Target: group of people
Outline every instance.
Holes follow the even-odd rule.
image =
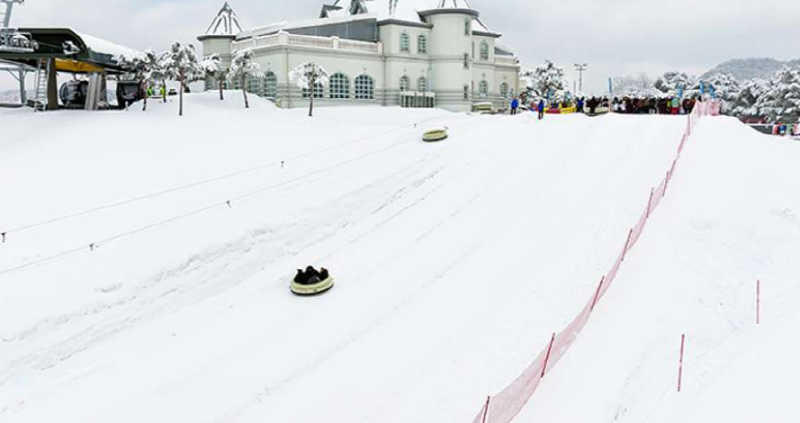
[[[313,285],[318,283],[324,281],[329,278],[329,273],[327,269],[321,268],[319,272],[312,266],[308,266],[305,270],[297,269],[297,273],[293,281],[301,285]]]
[[[612,104],[613,111],[617,113],[632,114],[657,114],[670,115],[689,114],[693,109],[698,99],[690,98],[686,98],[682,100],[677,97],[669,97],[653,98],[655,97],[644,98],[632,97],[614,98]]]

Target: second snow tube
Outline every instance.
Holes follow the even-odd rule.
[[[432,142],[441,141],[445,139],[449,136],[446,128],[438,128],[427,131],[423,134],[423,140],[427,142]]]
[[[292,281],[290,289],[293,294],[301,296],[311,296],[321,294],[326,292],[332,288],[334,284],[334,280],[331,276],[326,279],[313,284],[302,284]]]

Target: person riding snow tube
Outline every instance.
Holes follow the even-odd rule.
[[[296,295],[303,296],[309,296],[321,294],[329,290],[333,287],[333,278],[331,278],[327,269],[323,268],[318,272],[313,266],[308,266],[305,271],[298,269],[296,275],[291,284],[290,291]]]

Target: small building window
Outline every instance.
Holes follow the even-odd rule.
[[[488,61],[489,59],[489,45],[486,41],[482,41],[480,47],[480,59],[484,61]]]
[[[464,26],[464,35],[469,36],[472,34],[472,20],[470,19],[468,20],[466,20]]]
[[[261,89],[262,81],[260,76],[251,76],[247,78],[247,92],[251,94],[257,95],[261,95]]]
[[[402,76],[400,79],[400,91],[402,92],[406,92],[410,90],[410,79],[406,76]]]
[[[507,83],[505,82],[503,82],[500,86],[500,93],[503,98],[507,98],[509,93],[509,87]]]
[[[349,78],[345,75],[341,73],[336,73],[331,76],[329,90],[331,99],[350,99],[350,91]]]
[[[277,98],[277,75],[271,71],[265,72],[264,81],[264,97],[273,99]]]
[[[421,54],[427,54],[427,37],[424,35],[419,35],[418,38],[418,45],[417,43],[418,49],[418,53]]]
[[[362,74],[355,79],[355,99],[360,100],[374,100],[374,82],[372,78],[368,75]]]
[[[463,58],[463,63],[464,69],[469,69],[470,65],[469,67],[470,58],[469,53],[464,53]]]
[[[313,97],[316,99],[324,97],[324,87],[321,82],[317,82],[314,84],[314,88]],[[303,98],[311,98],[311,90],[308,88],[303,88],[302,93]]]
[[[488,82],[484,80],[482,80],[479,85],[479,95],[482,97],[487,97],[488,95]]]
[[[463,88],[463,96],[464,100],[469,100],[470,85],[464,85]]]
[[[403,52],[410,52],[410,38],[408,34],[403,32],[400,36],[400,51]]]
[[[428,82],[427,78],[423,77],[419,77],[417,83],[417,91],[420,92],[427,92],[429,91]]]

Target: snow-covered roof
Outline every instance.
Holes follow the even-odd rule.
[[[112,56],[115,58],[125,57],[129,59],[137,57],[142,57],[143,53],[133,49],[126,47],[86,34],[75,32],[83,41],[90,50],[97,54],[103,54]]]
[[[420,12],[442,9],[457,9],[478,11],[470,5],[469,0],[336,0],[333,4],[323,7],[323,15],[330,17],[338,17],[365,13],[376,14],[378,21],[395,20],[417,23],[423,23]],[[479,19],[475,19],[473,25],[473,31],[486,32],[491,32],[487,26]]]
[[[226,2],[220,10],[205,33],[206,36],[233,36],[239,33],[243,30],[238,18],[233,10],[227,2]]]
[[[236,38],[240,40],[255,36],[260,36],[273,34],[281,31],[285,31],[289,32],[293,29],[305,28],[317,26],[330,25],[370,19],[377,20],[377,14],[363,14],[359,15],[342,15],[316,19],[293,21],[285,21],[274,23],[264,26],[245,30],[238,34]]]

